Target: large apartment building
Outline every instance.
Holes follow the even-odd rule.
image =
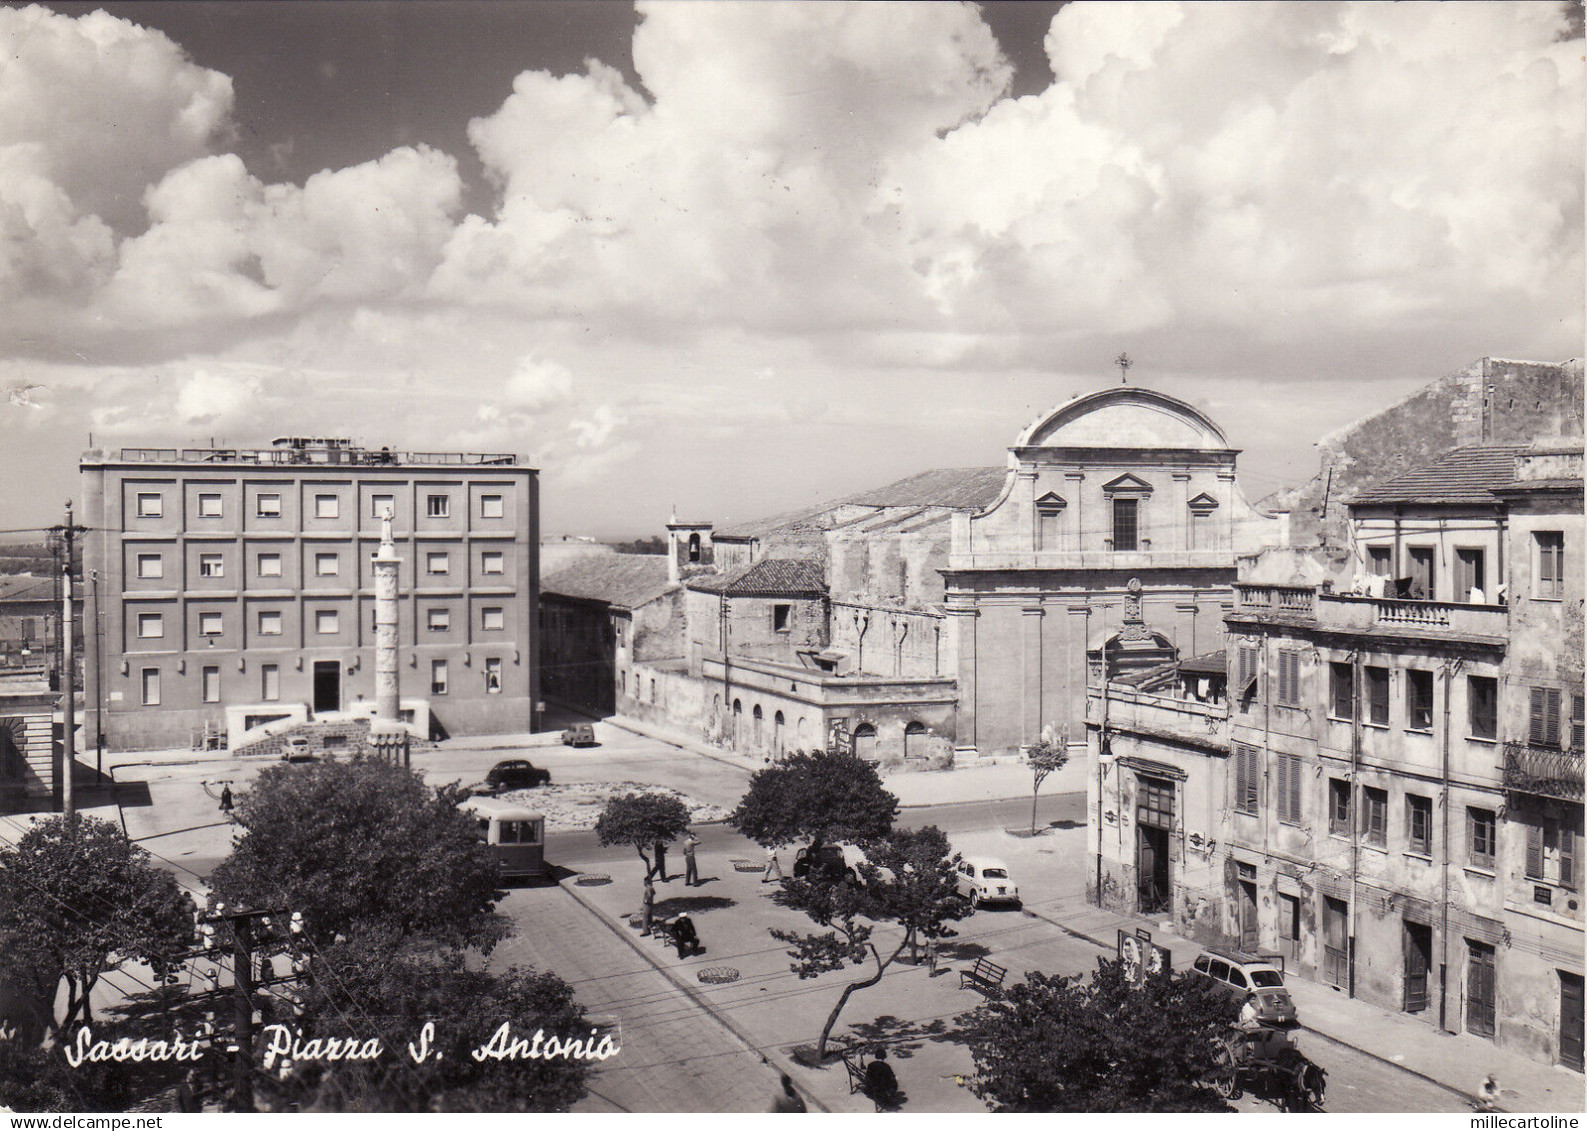
[[[1542,1060],[1583,1067],[1583,912],[1579,847],[1583,833],[1582,456],[1579,441],[1556,447],[1480,446],[1458,449],[1359,493],[1350,507],[1350,550],[1342,557],[1279,552],[1245,563],[1227,623],[1227,694],[1204,694],[1201,676],[1185,670],[1096,679],[1091,688],[1093,891],[1102,905],[1172,917],[1188,935],[1282,955],[1292,970],[1450,1032],[1470,1032]]]
[[[264,449],[123,449],[89,451],[82,460],[87,583],[86,732],[115,750],[185,746],[201,735],[227,733],[232,741],[264,722],[372,712],[374,697],[374,593],[371,560],[388,509],[400,557],[399,674],[403,715],[429,734],[524,732],[533,729],[538,687],[533,627],[538,585],[538,474],[510,454],[402,452],[362,449],[345,440],[288,438]]]

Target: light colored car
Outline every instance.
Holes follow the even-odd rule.
[[[1019,905],[1021,901],[1017,885],[1013,883],[1008,867],[1000,860],[992,857],[973,856],[961,858],[955,865],[957,892],[973,908],[992,903]]]
[[[1209,978],[1222,989],[1236,996],[1242,1001],[1254,995],[1256,1007],[1256,1020],[1264,1024],[1286,1026],[1297,1022],[1297,1010],[1285,986],[1282,971],[1259,956],[1236,950],[1214,949],[1195,958],[1192,969]]]
[[[292,735],[284,740],[281,757],[283,761],[291,762],[314,761],[315,757],[308,737],[303,735]]]

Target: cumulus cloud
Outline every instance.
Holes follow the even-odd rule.
[[[541,413],[566,403],[572,397],[573,375],[566,367],[555,361],[529,355],[521,358],[502,390],[501,403],[510,410],[532,415]]]
[[[253,407],[260,392],[259,382],[243,377],[217,375],[199,370],[182,387],[176,398],[175,414],[183,423],[191,425],[211,425],[224,421],[235,421],[247,410]]]

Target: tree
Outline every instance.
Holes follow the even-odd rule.
[[[1230,1110],[1204,1082],[1214,1073],[1219,1047],[1238,1014],[1238,1002],[1216,990],[1207,979],[1189,972],[1153,974],[1139,987],[1127,981],[1121,961],[1101,959],[1090,980],[1034,973],[976,1011],[963,1029],[977,1068],[968,1087],[999,1112],[1198,1112]]]
[[[426,937],[441,945],[489,950],[507,931],[493,909],[500,896],[496,864],[475,832],[473,819],[455,806],[455,790],[431,790],[414,771],[379,761],[358,760],[267,767],[237,801],[236,817],[246,831],[210,879],[217,897],[235,906],[284,908],[302,912],[309,932],[320,941],[374,927],[401,937]]]
[[[79,817],[71,825],[62,817],[52,817],[30,826],[13,848],[0,848],[0,974],[40,1003],[53,1031],[63,1032],[79,1020],[91,1021],[90,995],[106,970],[127,960],[144,960],[162,974],[194,940],[193,906],[169,873],[153,865],[147,852],[130,842],[120,827],[94,817]],[[56,1026],[52,1005],[64,980],[66,993],[65,1014]]]
[[[884,788],[875,766],[848,753],[828,751],[799,751],[788,755],[781,763],[759,770],[751,777],[748,790],[726,822],[764,847],[781,847],[808,838],[815,844],[831,841],[845,841],[863,845],[888,835],[898,812],[898,800]]]
[[[596,822],[595,829],[601,845],[632,845],[645,865],[647,876],[653,865],[645,850],[659,843],[668,843],[682,837],[690,822],[689,811],[682,801],[672,795],[656,793],[630,793],[611,798]]]
[[[1031,834],[1035,836],[1036,828],[1037,800],[1040,788],[1046,777],[1065,766],[1070,758],[1067,752],[1067,727],[1053,740],[1045,736],[1028,750],[1027,760],[1033,771],[1033,793],[1031,823]]]
[[[510,1026],[505,1040],[534,1041],[535,1034],[590,1043],[591,1031],[570,987],[553,973],[513,967],[499,973],[470,969],[459,952],[438,955],[388,936],[367,934],[325,947],[311,961],[315,974],[301,989],[302,1018],[281,1018],[287,1032],[264,1030],[263,1052],[297,1034],[305,1041],[318,1037],[379,1038],[384,1054],[376,1061],[290,1064],[283,1078],[280,1057],[263,1065],[256,1091],[261,1101],[279,1109],[291,1104],[308,1111],[467,1112],[565,1111],[585,1095],[590,1067],[600,1062],[576,1056],[503,1059],[474,1057],[473,1050],[489,1047],[503,1024]]]
[[[857,865],[862,883],[827,879],[813,871],[807,878],[787,880],[774,898],[781,904],[802,912],[827,931],[818,934],[771,929],[773,937],[790,945],[790,968],[801,980],[874,962],[875,966],[866,978],[847,984],[821,1031],[815,1054],[818,1061],[824,1059],[831,1032],[852,995],[877,984],[888,968],[920,934],[933,938],[952,933],[945,925],[963,914],[963,905],[956,895],[954,867],[948,838],[935,825],[913,830],[897,830],[870,844],[868,858]],[[896,922],[904,931],[886,955],[874,942],[875,924]]]

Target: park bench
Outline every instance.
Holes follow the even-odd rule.
[[[996,964],[984,956],[976,959],[970,968],[961,972],[961,989],[969,985],[993,997],[1001,995],[1001,987],[1007,972],[1006,968]]]
[[[854,1094],[862,1089],[865,1084],[866,1050],[862,1048],[842,1050],[840,1055],[847,1073],[850,1095]]]

